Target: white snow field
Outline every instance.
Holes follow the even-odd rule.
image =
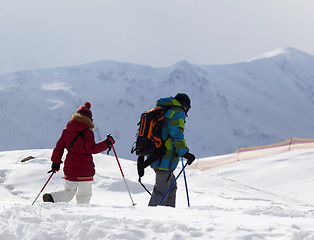
[[[7,240],[46,240],[129,239],[238,239],[248,240],[259,239],[309,240],[314,238],[314,150],[297,150],[261,158],[237,162],[203,171],[186,169],[191,208],[188,208],[183,175],[178,178],[177,207],[148,207],[149,195],[137,182],[136,162],[119,158],[128,185],[136,205],[132,205],[115,158],[104,154],[95,155],[96,173],[93,188],[93,195],[91,203],[77,206],[74,199],[69,203],[43,203],[42,194],[33,206],[30,206],[49,176],[51,150],[33,150],[0,152],[0,239]],[[43,193],[63,189],[63,174],[60,170],[51,179]],[[154,172],[148,168],[142,180],[151,191],[154,183]],[[29,155],[35,158],[25,162],[20,161]],[[179,174],[180,167],[174,173]]]

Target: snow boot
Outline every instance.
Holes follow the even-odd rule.
[[[46,202],[50,202],[54,203],[54,202],[53,198],[51,194],[46,193],[46,194],[43,195],[43,201]]]

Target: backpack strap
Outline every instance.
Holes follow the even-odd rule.
[[[88,129],[88,128],[85,129],[80,131],[75,137],[72,141],[67,149],[68,153],[76,140],[77,140],[80,135],[83,140],[84,138],[84,131]]]

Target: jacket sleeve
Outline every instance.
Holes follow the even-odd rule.
[[[170,119],[170,123],[169,134],[173,141],[177,152],[179,156],[183,156],[185,153],[189,151],[185,142],[184,134],[185,122],[185,114],[183,111],[179,110],[176,110]]]
[[[62,162],[61,161],[64,151],[65,147],[66,147],[64,139],[65,139],[65,131],[64,129],[60,138],[57,142],[56,146],[53,151],[51,158],[51,162],[52,161],[56,163]]]
[[[96,154],[101,152],[107,149],[108,148],[107,144],[104,140],[98,143],[95,143],[94,136],[94,134],[92,130],[88,130],[90,131],[86,131],[86,138],[85,147],[87,152],[91,154]]]

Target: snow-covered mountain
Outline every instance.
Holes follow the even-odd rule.
[[[302,138],[313,138],[314,126],[314,56],[305,53],[293,48],[284,48],[238,64],[200,66],[183,61],[166,68],[160,68],[110,61],[104,61],[77,66],[17,72],[0,76],[0,95],[1,123],[0,150],[30,149],[39,148],[53,148],[62,131],[70,117],[85,100],[91,101],[94,121],[97,126],[95,131],[97,140],[105,138],[107,133],[111,133],[116,139],[116,149],[119,156],[129,159],[136,159],[129,153],[135,138],[139,117],[142,112],[153,107],[157,99],[161,97],[173,96],[178,92],[185,92],[191,97],[192,105],[187,121],[185,134],[188,146],[197,157],[205,157],[233,152],[241,147],[269,144],[295,137]]]

